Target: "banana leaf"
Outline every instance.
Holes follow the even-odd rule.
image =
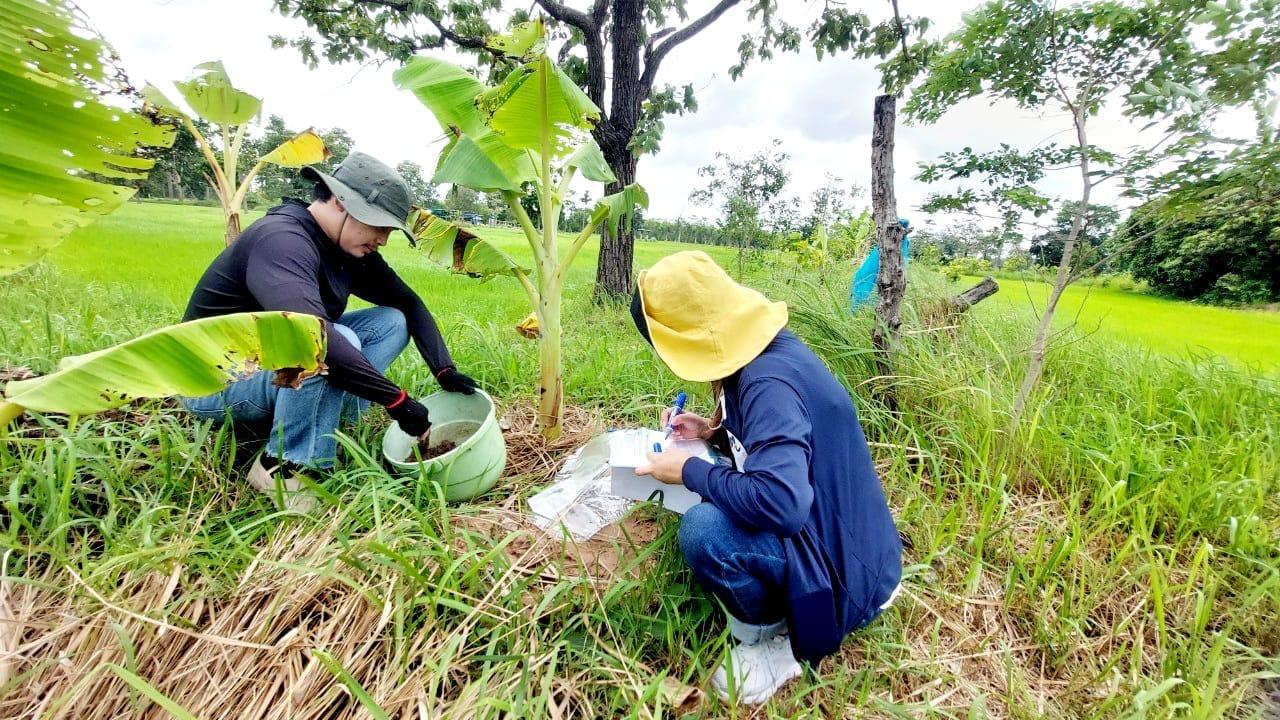
[[[260,158],[260,162],[265,162],[292,168],[299,168],[305,165],[321,163],[332,157],[332,152],[328,149],[323,140],[312,128],[299,133],[275,148]]]
[[[545,51],[546,41],[544,28],[541,18],[517,24],[510,33],[492,36],[486,39],[485,43],[486,47],[508,58],[523,60],[530,60]]]
[[[232,84],[221,61],[211,61],[196,66],[192,78],[174,84],[192,110],[203,119],[222,125],[241,125],[256,117],[261,111],[262,100],[246,92],[238,90]]]
[[[616,177],[609,166],[594,138],[588,137],[568,159],[565,163],[565,167],[576,167],[586,179],[604,183],[616,182]]]
[[[484,118],[476,108],[476,98],[484,92],[484,86],[468,72],[453,64],[430,57],[421,56],[413,58],[393,75],[398,88],[412,91],[419,100],[431,110],[449,140],[440,155],[432,182],[439,184],[452,183],[487,192],[507,190],[519,191],[522,183],[536,178],[536,170],[527,151],[508,145],[485,124]]]
[[[12,274],[36,262],[74,230],[114,210],[134,194],[134,188],[108,181],[138,182],[144,180],[155,160],[138,156],[143,147],[168,147],[174,141],[174,130],[122,105],[113,49],[93,31],[87,19],[67,0],[8,0],[0,17],[0,156],[0,275]]]
[[[513,147],[540,150],[545,137],[557,156],[571,148],[578,132],[589,131],[600,118],[600,110],[572,80],[543,55],[511,72],[501,84],[482,93],[476,100],[476,105],[494,132],[501,136],[503,142]]]
[[[415,208],[409,222],[419,248],[429,259],[454,271],[477,278],[486,279],[501,275],[527,274],[529,269],[521,266],[510,256],[468,230],[436,216],[421,208]]]
[[[411,91],[434,114],[442,129],[475,136],[487,131],[482,118],[475,106],[475,98],[485,90],[483,84],[464,69],[448,62],[431,57],[415,56],[395,72],[393,78],[397,87]]]
[[[296,386],[302,378],[323,368],[326,345],[323,322],[315,316],[285,312],[262,312],[218,316],[161,328],[116,346],[83,355],[64,358],[52,374],[8,383],[0,400],[0,428],[26,409],[80,415],[95,413],[139,399],[172,396],[201,396],[220,391],[230,382],[264,368],[276,370],[278,384]]]
[[[597,203],[592,214],[592,222],[606,222],[611,234],[616,236],[621,223],[625,230],[630,228],[636,206],[648,208],[648,199],[647,192],[638,184],[634,183],[624,187],[621,191],[604,197]]]
[[[523,182],[535,180],[537,175],[533,159],[537,154],[507,146],[495,133],[487,132],[474,136],[463,135],[445,149],[449,152],[442,157],[432,181],[436,184],[451,183],[486,192],[507,190],[519,193]]]

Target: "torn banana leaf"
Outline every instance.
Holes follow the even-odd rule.
[[[263,369],[277,370],[277,384],[296,386],[305,376],[323,369],[326,341],[323,321],[315,316],[286,312],[257,312],[212,317],[162,328],[116,346],[83,355],[64,358],[56,371],[48,375],[6,383],[0,405],[0,428],[25,410],[83,415],[99,412],[137,399],[173,396],[202,396],[218,392],[231,382]]]
[[[478,278],[486,279],[501,275],[527,274],[529,269],[521,266],[510,256],[468,230],[436,216],[421,208],[416,208],[410,217],[410,226],[419,248],[429,259],[454,271]]]

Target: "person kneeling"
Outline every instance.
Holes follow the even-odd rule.
[[[785,327],[788,317],[786,303],[769,301],[761,293],[737,284],[704,252],[682,252],[669,256],[640,274],[630,310],[638,330],[674,374],[688,381],[710,382],[719,406],[710,420],[692,413],[662,414],[662,424],[671,423],[677,439],[700,438],[728,451],[735,460],[731,469],[677,451],[648,454],[649,464],[636,470],[668,484],[683,484],[705,499],[682,516],[678,536],[681,553],[697,579],[727,609],[729,631],[738,642],[711,680],[720,697],[758,705],[803,671],[799,661],[815,662],[838,649],[845,636],[876,618],[897,597],[901,576],[901,543],[850,397],[817,356]]]

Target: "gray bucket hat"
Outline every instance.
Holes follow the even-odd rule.
[[[411,210],[411,197],[407,184],[395,170],[367,154],[360,152],[351,152],[335,169],[331,176],[308,165],[300,170],[301,177],[314,182],[323,182],[354,218],[368,226],[398,228],[407,235],[411,244],[416,242],[406,222]]]

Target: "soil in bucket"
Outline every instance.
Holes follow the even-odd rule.
[[[418,455],[425,461],[441,456],[455,449],[469,438],[480,428],[481,424],[470,420],[460,420],[432,426],[426,439],[416,444]],[[405,462],[409,462],[415,459],[412,446],[409,455],[405,458]]]

